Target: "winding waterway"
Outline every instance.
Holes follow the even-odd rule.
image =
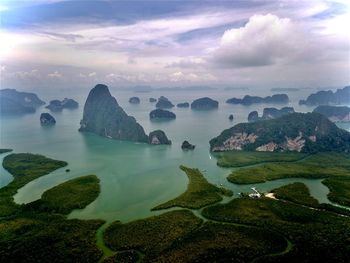
[[[84,209],[73,211],[69,216],[70,218],[91,219],[100,218],[110,222],[116,220],[125,222],[162,212],[150,212],[151,208],[177,196],[186,189],[187,176],[178,168],[180,164],[199,168],[210,182],[218,185],[221,184],[237,193],[249,191],[252,185],[237,185],[229,183],[226,178],[232,169],[221,168],[216,165],[216,159],[210,154],[208,141],[225,129],[237,123],[245,121],[250,111],[257,109],[261,115],[263,107],[272,107],[293,106],[295,110],[305,112],[313,109],[298,105],[299,98],[303,98],[312,91],[303,92],[289,92],[291,100],[290,105],[254,105],[250,106],[230,105],[223,102],[229,97],[241,97],[246,94],[255,95],[271,95],[263,91],[254,93],[242,90],[222,91],[202,91],[177,93],[169,91],[161,91],[137,94],[130,92],[111,89],[112,93],[127,113],[135,117],[148,134],[151,130],[163,129],[174,144],[170,146],[153,146],[145,144],[118,141],[78,132],[83,106],[89,90],[72,89],[55,91],[47,89],[35,92],[46,101],[68,97],[75,99],[81,104],[78,110],[64,110],[60,113],[52,113],[58,123],[53,127],[41,127],[39,123],[40,113],[48,111],[42,106],[36,113],[19,116],[1,116],[0,122],[1,126],[0,143],[1,148],[12,148],[16,152],[27,152],[36,153],[68,162],[68,166],[31,182],[19,190],[15,198],[16,203],[26,203],[38,199],[44,191],[62,182],[81,175],[96,174],[101,180],[101,195]],[[220,104],[218,110],[202,112],[176,108],[172,109],[177,116],[176,120],[168,122],[150,122],[148,115],[155,105],[147,101],[149,97],[158,97],[165,94],[174,104],[186,101],[190,102],[196,98],[208,96],[218,100]],[[321,202],[329,202],[327,198],[328,189],[319,180],[301,179],[284,179],[255,185],[259,191],[267,191],[294,181],[303,182],[310,188],[311,194]],[[0,171],[0,187],[5,186],[13,179],[1,166]],[[195,151],[183,152],[180,145],[185,139],[196,145]],[[141,97],[141,105],[128,104],[128,98],[135,95]],[[228,114],[234,114],[234,122],[229,121]],[[67,173],[66,168],[72,170]]]

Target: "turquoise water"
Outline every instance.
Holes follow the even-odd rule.
[[[84,209],[74,211],[69,217],[82,219],[99,218],[109,221],[116,220],[127,221],[148,216],[155,213],[150,211],[151,208],[180,194],[186,189],[187,179],[185,175],[178,167],[182,164],[202,170],[207,179],[214,184],[222,184],[236,193],[250,190],[251,185],[238,186],[227,182],[226,176],[230,173],[230,169],[217,167],[215,158],[210,155],[208,141],[219,134],[222,130],[240,122],[245,121],[249,112],[256,109],[261,113],[263,108],[274,105],[255,105],[247,107],[236,105],[230,105],[223,103],[228,97],[240,97],[245,94],[258,95],[270,95],[265,92],[229,91],[184,92],[180,94],[173,92],[157,92],[136,94],[131,92],[110,90],[128,114],[134,116],[143,127],[147,133],[156,129],[162,129],[173,142],[172,146],[154,146],[129,142],[118,141],[78,132],[79,125],[85,100],[88,94],[88,90],[77,90],[63,90],[55,91],[45,90],[35,91],[45,101],[64,98],[63,94],[80,102],[80,107],[76,110],[65,110],[60,113],[52,113],[58,123],[53,127],[41,127],[39,121],[40,113],[46,112],[46,108],[41,108],[34,114],[12,117],[2,116],[0,120],[1,128],[1,148],[13,148],[15,153],[24,152],[38,153],[52,158],[68,161],[71,172],[66,173],[64,168],[36,180],[21,188],[15,197],[15,201],[19,203],[26,203],[38,199],[44,191],[64,181],[82,175],[95,174],[101,179],[101,194],[96,200]],[[205,96],[209,96],[219,101],[220,105],[218,110],[204,112],[193,111],[189,109],[173,109],[177,116],[176,120],[168,122],[150,122],[148,115],[155,105],[148,102],[148,97],[158,97],[162,95],[167,96],[174,104]],[[285,184],[297,181],[303,182],[311,189],[311,194],[322,202],[328,202],[326,196],[329,190],[318,180],[296,179],[287,179],[253,185],[262,191],[267,191]],[[298,99],[306,96],[300,92],[289,92],[291,100],[290,106],[294,106],[297,111],[311,111],[312,108],[297,106]],[[13,178],[1,166],[0,171],[0,187],[9,183]],[[180,147],[181,143],[185,139],[196,145],[196,150],[187,152],[183,152]],[[135,95],[141,97],[141,105],[128,104],[128,98]],[[228,118],[229,114],[234,114],[234,121],[230,122]]]

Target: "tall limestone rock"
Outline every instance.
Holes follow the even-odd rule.
[[[120,107],[115,98],[111,95],[107,86],[102,84],[98,84],[91,90],[85,103],[83,117],[79,131],[84,132],[90,132],[102,136],[114,139],[141,142],[148,142],[148,138],[142,126],[136,122],[135,118],[126,114],[124,110]]]

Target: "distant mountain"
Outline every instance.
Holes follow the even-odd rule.
[[[86,132],[91,132],[106,137],[121,140],[141,142],[148,142],[148,138],[142,126],[136,122],[135,118],[127,115],[117,102],[117,100],[111,95],[107,86],[102,84],[98,84],[91,90],[85,103],[83,117],[79,131]]]
[[[321,114],[325,116],[330,120],[333,122],[350,122],[350,107],[342,106],[334,106],[322,105],[317,107],[313,110],[313,111]]]
[[[300,100],[299,103],[301,105],[315,106],[320,105],[333,105],[350,104],[350,86],[347,86],[342,89],[338,89],[334,92],[330,90],[326,91],[319,91],[308,96],[306,100]]]
[[[224,151],[237,150],[282,152],[285,151],[294,151],[312,153],[322,151],[327,151],[350,152],[350,133],[338,127],[324,116],[318,113],[292,113],[276,119],[255,122],[253,123],[241,123],[223,131],[218,137],[213,138],[210,142],[210,147],[211,151]]]
[[[226,103],[231,104],[239,104],[248,105],[260,103],[270,103],[281,104],[285,104],[289,102],[289,98],[287,94],[275,94],[275,95],[264,97],[245,95],[242,99],[238,98],[232,98],[227,100]]]
[[[12,114],[31,113],[36,111],[36,108],[46,103],[38,98],[37,94],[25,92],[20,92],[14,89],[4,89],[0,91],[0,113],[7,114]]]

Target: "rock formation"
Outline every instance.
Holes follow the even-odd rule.
[[[219,104],[218,101],[212,99],[207,97],[203,97],[195,100],[191,103],[191,109],[198,110],[206,110],[217,109]]]
[[[149,102],[153,103],[158,101],[157,100],[156,98],[151,98],[153,97],[149,98]]]
[[[158,102],[156,104],[156,108],[164,109],[168,109],[174,107],[174,105],[168,100],[169,99],[163,96],[161,96],[158,100]]]
[[[33,93],[24,92],[20,92],[14,89],[4,89],[0,91],[0,114],[14,114],[31,113],[35,112],[38,107],[46,103],[39,99],[37,95]]]
[[[183,150],[193,150],[195,149],[195,145],[190,144],[186,139],[182,144],[181,147]]]
[[[183,102],[185,103],[178,103],[177,106],[179,108],[188,108],[190,106],[188,102]]]
[[[267,103],[284,104],[289,102],[289,98],[287,94],[276,94],[274,95],[265,97],[253,96],[247,95],[243,97],[243,99],[236,98],[232,98],[227,100],[226,103],[233,104],[237,104],[250,105],[258,103]]]
[[[64,109],[73,109],[78,108],[79,104],[75,100],[66,98],[65,97],[62,101],[58,100],[51,100],[48,106],[45,107],[54,112],[61,111]]]
[[[138,97],[132,97],[129,99],[129,103],[134,104],[139,104],[140,102],[140,98]]]
[[[299,103],[301,105],[315,106],[318,105],[333,105],[350,104],[350,86],[347,86],[342,89],[338,89],[334,92],[330,90],[326,91],[319,91],[308,96],[306,100],[300,100]]]
[[[175,119],[176,117],[176,115],[172,112],[166,110],[160,109],[156,109],[152,111],[151,111],[149,115],[151,120],[168,120]]]
[[[101,136],[119,140],[123,140],[141,142],[148,142],[148,137],[141,125],[137,123],[134,117],[128,116],[118,104],[116,99],[111,95],[107,86],[102,84],[98,84],[91,90],[85,103],[83,117],[79,131],[94,133]]]
[[[234,126],[229,129],[225,130],[217,137],[213,138],[210,142],[210,147],[211,151],[224,151],[237,150],[260,151],[294,151],[312,153],[323,151],[350,152],[350,133],[338,127],[324,116],[317,113],[291,113],[278,118],[279,119],[264,120],[252,123],[241,123]]]
[[[229,116],[229,120],[232,121],[233,121],[234,117],[233,114],[230,114]]]
[[[51,115],[48,113],[42,113],[40,116],[40,121],[41,125],[45,126],[54,125],[56,122],[55,118]]]
[[[323,105],[315,108],[313,111],[321,114],[325,116],[330,120],[333,122],[350,122],[350,107],[342,106],[333,106]]]
[[[259,116],[257,111],[253,111],[249,113],[248,118],[248,122],[254,122],[259,120]]]
[[[149,135],[149,144],[156,145],[163,145],[161,144],[167,145],[171,145],[171,140],[169,140],[164,132],[165,131],[159,130],[154,130],[156,131],[152,131]]]

